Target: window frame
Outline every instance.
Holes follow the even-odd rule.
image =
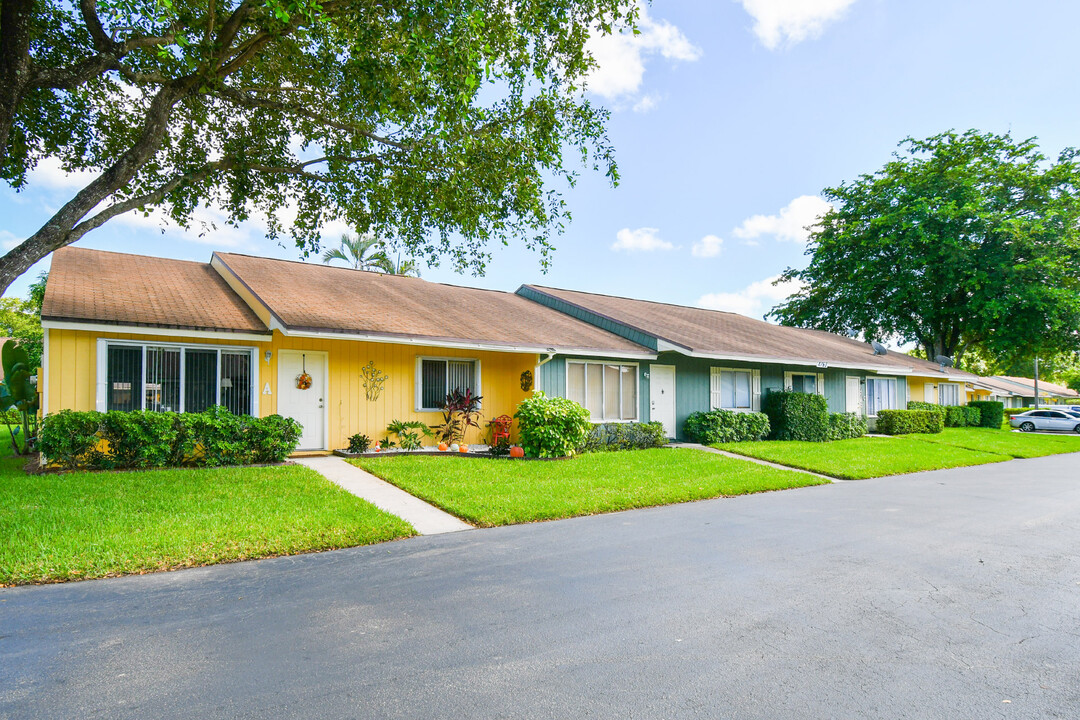
[[[108,350],[110,346],[123,347],[136,347],[141,349],[141,366],[139,394],[139,409],[146,410],[146,389],[147,349],[152,348],[179,349],[179,408],[176,412],[188,412],[185,408],[185,390],[186,350],[216,350],[217,380],[216,384],[215,405],[221,405],[221,353],[247,354],[249,358],[250,389],[248,414],[252,417],[258,417],[259,379],[258,348],[254,346],[240,345],[222,345],[195,343],[144,341],[123,339],[97,338],[95,409],[106,413],[108,406]]]
[[[893,395],[896,401],[896,405],[900,405],[900,398],[899,391],[900,387],[899,378],[890,376],[869,376],[865,378],[865,388],[864,409],[868,418],[874,418],[878,417],[877,413],[871,414],[870,410],[871,398],[871,382],[889,382],[893,383],[894,389]],[[901,409],[898,407],[892,408],[875,408],[875,410],[884,410]]]
[[[445,363],[445,372],[446,388],[449,393],[449,362],[473,362],[473,377],[474,391],[476,395],[482,396],[481,373],[481,362],[480,358],[457,356],[441,356],[417,355],[415,359],[414,394],[414,411],[420,413],[442,412],[443,407],[429,408],[423,407],[423,380],[422,367],[424,361],[441,361]]]
[[[810,394],[825,395],[825,373],[813,371],[785,371],[784,376],[784,390],[789,392],[794,391],[793,380],[794,376],[813,376],[815,380],[815,392]]]
[[[966,404],[961,400],[965,399],[966,393],[962,383],[943,382],[939,382],[937,386],[938,406],[946,406],[946,404],[943,400],[942,393],[942,387],[955,387],[957,393],[955,405],[961,405]]]
[[[591,364],[603,366],[610,365],[617,365],[621,367],[632,367],[633,371],[635,392],[634,417],[630,419],[617,418],[613,419],[608,419],[602,416],[597,420],[590,410],[590,421],[596,423],[626,423],[639,422],[641,417],[641,387],[640,364],[636,362],[629,362],[618,360],[602,360],[582,358],[568,358],[565,362],[564,372],[566,387],[565,395],[568,399],[570,394],[569,381],[569,365],[574,364],[585,365],[584,378],[583,396],[588,402],[588,373],[587,366]],[[605,396],[605,373],[601,370],[601,405]],[[620,382],[618,401],[620,412],[623,405],[622,386]],[[587,405],[582,405],[588,410]]]
[[[741,368],[714,366],[710,368],[709,383],[709,402],[710,410],[722,409],[734,412],[758,412],[760,407],[760,368]],[[717,374],[721,375],[726,372],[735,373],[746,373],[749,377],[749,405],[745,407],[726,407],[714,404],[712,387],[713,377]],[[737,387],[733,386],[736,399],[738,392]]]

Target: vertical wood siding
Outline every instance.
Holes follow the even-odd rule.
[[[415,409],[415,369],[417,356],[456,357],[480,360],[481,366],[481,391],[484,399],[482,424],[502,414],[513,415],[518,403],[529,394],[520,388],[520,375],[525,370],[536,370],[536,354],[518,354],[325,339],[287,338],[275,331],[272,341],[263,343],[221,340],[188,340],[172,336],[153,336],[49,329],[49,413],[63,409],[94,410],[96,405],[96,348],[98,338],[121,339],[142,342],[180,342],[193,345],[237,345],[257,348],[259,415],[277,413],[277,362],[279,350],[323,351],[328,354],[328,435],[331,448],[345,447],[349,436],[360,431],[376,441],[386,435],[386,426],[394,420],[420,420],[430,425],[442,422],[440,413],[418,413]],[[388,377],[380,397],[372,402],[366,399],[360,370],[370,361]],[[482,442],[487,433],[470,430],[467,442]],[[271,395],[261,394],[266,383],[270,383]],[[273,352],[269,365],[264,358],[266,349]]]

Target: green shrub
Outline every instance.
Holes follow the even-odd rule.
[[[660,422],[631,422],[627,423],[605,423],[593,425],[582,450],[588,452],[654,448],[664,446],[668,440]]]
[[[718,409],[713,411],[692,413],[687,419],[684,425],[684,433],[690,441],[705,444],[752,441],[760,440],[769,435],[770,425],[769,417],[763,413],[743,413]]]
[[[104,459],[106,467],[123,468],[141,468],[162,467],[168,465],[173,455],[173,447],[177,436],[172,414],[149,411],[110,411],[101,416],[99,433],[108,446]]]
[[[943,409],[945,414],[944,421],[945,427],[965,427],[966,420],[963,406],[944,406]]]
[[[99,467],[104,456],[100,449],[101,439],[99,431],[101,425],[102,413],[94,411],[86,412],[74,412],[66,410],[43,417],[38,448],[49,460],[69,468],[84,466],[89,467]]]
[[[763,409],[769,420],[771,431],[771,438],[777,440],[793,440],[822,442],[828,440],[829,430],[829,420],[826,399],[821,395],[788,391],[771,391],[766,395]]]
[[[928,410],[938,412],[945,416],[946,412],[945,407],[937,404],[923,401],[909,401],[907,404],[907,409],[912,410]]]
[[[867,432],[867,424],[864,417],[856,413],[830,413],[828,417],[829,425],[828,440],[832,441],[857,438],[864,436]]]
[[[592,427],[589,411],[577,403],[562,397],[548,397],[542,392],[538,391],[519,404],[514,416],[519,422],[520,443],[526,455],[536,457],[563,457],[572,455],[585,444]]]
[[[971,401],[967,406],[979,409],[980,413],[979,426],[997,429],[1001,427],[1004,417],[1004,403],[997,401]]]
[[[964,427],[979,427],[981,420],[981,413],[980,409],[969,405],[962,406],[964,417]]]
[[[944,427],[944,414],[934,410],[879,410],[876,425],[877,432],[889,435],[896,435],[916,433],[941,433]]]
[[[244,417],[243,421],[247,428],[246,440],[251,449],[251,462],[263,464],[279,463],[285,461],[295,450],[302,432],[302,426],[294,419],[275,414],[259,418]]]
[[[171,413],[147,411],[74,412],[66,411],[45,417],[41,432],[42,451],[49,460],[69,469],[149,468],[186,465],[210,466],[281,462],[295,450],[303,428],[294,420],[277,415],[260,418],[234,415],[219,405],[201,413]]]
[[[371,444],[371,438],[365,434],[357,433],[349,437],[348,453],[363,453],[367,451]]]

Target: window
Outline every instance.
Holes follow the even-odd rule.
[[[147,410],[167,412],[200,412],[216,404],[225,405],[233,414],[253,415],[253,348],[218,348],[202,346],[187,347],[174,344],[148,344],[102,342],[99,358],[99,390],[97,406],[101,410]]]
[[[791,390],[795,392],[814,394],[818,392],[817,382],[817,378],[816,374],[803,374],[793,373],[791,376]]]
[[[637,365],[595,362],[567,361],[567,397],[588,409],[594,422],[623,421],[632,421],[638,418],[638,402]]]
[[[439,411],[446,405],[446,396],[456,389],[462,392],[470,391],[475,395],[480,394],[479,373],[479,362],[471,359],[441,358],[418,358],[417,403],[419,411]]]
[[[960,385],[953,383],[939,383],[939,405],[960,405]]]
[[[718,368],[713,367],[711,371],[710,386],[710,403],[711,409],[739,409],[750,410],[752,403],[752,381],[753,373],[749,370],[737,370]]]
[[[895,378],[867,378],[866,382],[867,392],[867,412],[869,416],[876,416],[880,410],[897,409],[897,384]]]

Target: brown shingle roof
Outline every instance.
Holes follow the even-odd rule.
[[[1019,394],[1026,392],[1030,396],[1034,397],[1034,379],[1011,376],[993,376],[991,379],[1006,387],[1010,384],[1017,387],[1013,388],[1013,392]],[[1070,398],[1080,397],[1077,392],[1067,387],[1057,384],[1048,382],[1040,379],[1039,383],[1040,397],[1045,393]]]
[[[525,285],[531,290],[643,332],[694,354],[720,357],[758,359],[770,361],[802,361],[810,365],[823,361],[837,365],[975,381],[977,376],[951,368],[943,374],[938,364],[895,352],[876,356],[870,345],[851,338],[816,330],[778,326],[734,313],[539,286]]]
[[[435,283],[416,278],[381,274],[336,267],[226,253],[214,253],[222,272],[231,272],[257,297],[287,330],[401,337],[523,348],[589,351],[596,354],[651,356],[650,350],[623,338],[511,293]]]
[[[85,322],[180,329],[267,333],[268,329],[209,264],[79,248],[67,247],[53,253],[41,317],[46,320]]]

